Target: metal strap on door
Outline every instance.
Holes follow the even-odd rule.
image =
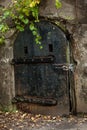
[[[53,63],[55,59],[56,58],[52,55],[53,56],[43,56],[33,57],[26,59],[28,58],[22,58],[12,59],[12,64],[15,64],[13,65],[18,64],[29,64],[36,63],[34,64],[39,63]]]

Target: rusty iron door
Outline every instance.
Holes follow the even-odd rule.
[[[69,114],[69,89],[68,82],[69,84],[68,71],[68,66],[70,62],[69,53],[69,44],[63,31],[59,28],[53,24],[47,21],[42,21],[36,24],[38,31],[42,38],[41,41],[43,48],[44,49],[40,49],[38,44],[36,45],[34,37],[28,27],[26,27],[24,32],[20,32],[15,42],[14,47],[14,59],[13,59],[15,75],[15,87],[16,95],[15,99],[19,102],[26,102],[29,104],[29,108],[30,112],[36,113],[47,114],[54,114],[52,115],[61,114],[59,115],[65,114]]]

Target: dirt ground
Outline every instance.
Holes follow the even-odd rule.
[[[71,116],[71,115],[66,117],[62,117],[58,116],[54,117],[42,115],[38,114],[40,115],[35,115],[27,113],[20,112],[16,111],[15,113],[5,112],[0,112],[0,130],[87,130],[87,115]]]

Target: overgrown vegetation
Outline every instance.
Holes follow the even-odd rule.
[[[39,12],[38,10],[39,6],[40,2],[41,4],[41,0],[12,0],[12,1],[9,5],[8,7],[4,8],[0,8],[1,15],[0,16],[0,44],[3,44],[5,39],[5,34],[10,28],[9,29],[9,24],[7,22],[8,17],[10,19],[14,22],[16,29],[20,31],[24,31],[25,26],[29,24],[29,28],[32,32],[35,37],[35,41],[37,45],[38,43],[40,46],[40,48],[42,48],[41,41],[41,37],[38,32],[37,28],[36,28],[34,23],[37,22],[39,22],[39,17],[38,19]],[[55,4],[56,8],[60,8],[61,6],[61,2],[59,0],[55,0]]]

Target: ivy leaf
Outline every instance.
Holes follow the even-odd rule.
[[[17,25],[16,28],[20,31],[24,31],[24,27]]]
[[[30,4],[31,9],[32,8],[35,7],[36,4],[35,1],[32,1]]]
[[[29,20],[26,18],[27,19],[23,19],[24,24],[28,24]]]
[[[0,44],[3,44],[5,39],[3,35],[1,38],[0,36]]]
[[[3,19],[6,19],[9,15],[10,17],[10,11],[8,10],[6,11],[5,11],[3,15]]]
[[[34,36],[38,34],[36,33],[38,32],[34,31],[32,32]]]
[[[55,0],[55,5],[57,9],[62,7],[62,2],[61,4],[60,0]]]
[[[43,49],[43,46],[40,46],[40,49]]]
[[[29,9],[23,8],[22,12],[27,16],[29,16]]]
[[[22,15],[21,13],[19,16],[19,19],[23,19],[24,17],[23,13]]]
[[[9,28],[7,25],[2,23],[0,26],[0,30],[2,33],[7,31]]]
[[[29,27],[31,31],[35,30],[34,24],[32,22]]]
[[[35,7],[31,9],[32,13],[32,15],[37,21],[38,19],[38,7]]]

